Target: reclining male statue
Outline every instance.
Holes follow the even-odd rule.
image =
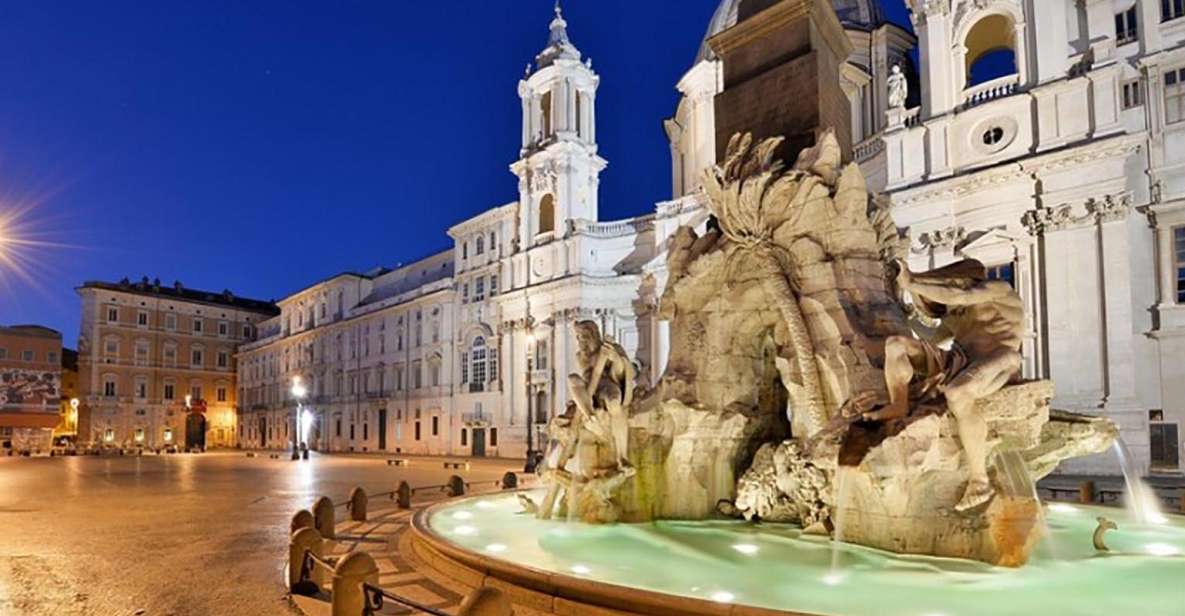
[[[886,340],[885,377],[890,400],[887,408],[863,414],[866,421],[885,421],[906,417],[910,410],[911,385],[916,374],[921,380],[913,392],[915,401],[944,394],[948,410],[957,422],[959,438],[968,460],[970,479],[956,510],[967,511],[989,502],[994,494],[987,472],[987,421],[975,408],[976,402],[997,392],[1019,377],[1022,365],[1023,302],[1008,282],[989,280],[984,265],[976,260],[968,259],[930,272],[913,274],[904,262],[898,261],[898,288],[911,295],[914,305],[923,316],[938,320],[953,337],[950,351],[939,348],[938,342],[898,336]]]

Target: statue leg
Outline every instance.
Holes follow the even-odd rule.
[[[956,507],[957,511],[967,511],[990,501],[994,494],[987,472],[987,444],[988,428],[986,420],[975,408],[976,401],[991,395],[1004,387],[1019,370],[1021,365],[1021,355],[1011,350],[1003,350],[980,362],[976,362],[955,378],[945,391],[948,408],[957,421],[960,441],[967,457],[970,477],[962,499]]]
[[[628,420],[628,412],[621,403],[614,401],[607,404],[611,422],[613,439],[619,466],[625,467],[629,466],[628,455],[628,433],[629,429]]]
[[[917,340],[901,336],[894,336],[886,339],[885,362],[884,372],[890,400],[888,407],[876,412],[866,413],[863,418],[867,421],[883,421],[902,418],[909,414],[909,387],[919,365],[924,364],[926,357],[923,345]]]
[[[587,416],[592,416],[594,405],[591,392],[589,390],[587,381],[580,374],[573,374],[568,376],[569,391],[573,402],[577,405],[578,411]]]

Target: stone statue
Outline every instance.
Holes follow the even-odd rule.
[[[574,326],[578,343],[577,362],[580,372],[569,376],[569,385],[571,397],[587,428],[597,433],[604,439],[613,443],[619,466],[628,467],[628,410],[633,400],[636,376],[634,364],[620,345],[604,339],[596,323],[591,321],[579,321]]]
[[[916,308],[923,316],[939,320],[953,337],[951,350],[942,350],[935,341],[896,336],[886,339],[885,377],[890,403],[885,409],[864,414],[867,421],[883,421],[903,418],[909,414],[911,394],[910,387],[916,375],[923,379],[913,397],[920,400],[943,393],[949,411],[957,421],[960,441],[968,459],[970,481],[956,510],[965,511],[979,506],[992,499],[993,491],[987,475],[987,420],[975,410],[975,403],[999,391],[1019,376],[1022,362],[1021,348],[1024,314],[1021,298],[1007,282],[990,280],[982,263],[969,259],[923,274],[912,274],[904,262],[898,261],[898,286],[901,291],[910,293]]]
[[[538,518],[550,519],[563,492],[566,514],[590,522],[614,522],[620,515],[619,507],[613,502],[613,494],[635,473],[628,459],[629,409],[633,402],[635,383],[635,366],[621,346],[602,337],[598,325],[591,321],[579,321],[574,326],[578,343],[576,358],[579,372],[568,377],[571,399],[566,414],[554,418],[547,429],[556,446],[547,456],[548,471],[544,475],[549,488],[537,511]]]
[[[891,75],[887,78],[889,107],[893,109],[904,109],[908,96],[908,82],[899,65],[894,65],[891,71]]]

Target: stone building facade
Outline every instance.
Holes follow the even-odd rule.
[[[176,446],[229,447],[237,443],[236,382],[235,348],[255,337],[258,325],[276,314],[275,306],[267,302],[236,297],[228,291],[216,293],[185,288],[180,282],[168,287],[146,278],[138,282],[87,282],[77,288],[82,307],[78,355],[79,395],[78,439],[83,442],[132,447],[158,448]]]
[[[909,2],[915,32],[886,21],[874,0],[836,0],[832,3],[853,52],[839,72],[849,108],[852,151],[872,189],[891,207],[916,270],[975,256],[1017,287],[1029,308],[1024,373],[1058,381],[1056,407],[1114,418],[1142,470],[1178,472],[1185,404],[1185,180],[1185,20],[1178,3],[1128,0],[933,0]],[[597,154],[596,97],[599,77],[569,39],[562,14],[552,24],[548,44],[518,87],[523,102],[521,158],[510,167],[519,180],[519,199],[452,227],[453,250],[401,268],[338,276],[286,298],[280,316],[264,323],[260,340],[240,348],[241,441],[255,446],[288,447],[300,426],[296,403],[284,396],[295,376],[309,383],[310,444],[323,449],[519,456],[542,439],[542,424],[566,405],[565,379],[573,354],[572,321],[591,317],[637,358],[643,381],[654,382],[665,370],[669,328],[653,315],[657,294],[666,283],[665,246],[680,224],[706,225],[700,174],[717,161],[717,111],[726,71],[709,42],[773,1],[724,0],[712,19],[700,53],[676,87],[683,97],[665,126],[672,154],[672,198],[637,219],[601,223],[597,203],[598,176],[608,163]],[[1065,470],[1119,472],[1114,457],[1098,457],[1069,465]],[[910,85],[902,105],[889,102],[894,66]],[[984,78],[984,66],[1007,67]]]
[[[30,325],[0,327],[0,453],[13,453],[47,451],[51,445],[53,430],[59,423],[59,407],[61,399],[62,339],[61,333],[45,327]]]

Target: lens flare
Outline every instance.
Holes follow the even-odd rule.
[[[45,286],[45,281],[54,279],[49,270],[51,250],[55,248],[67,248],[71,246],[50,240],[52,234],[52,223],[47,219],[33,218],[34,204],[11,202],[0,197],[0,291],[12,292],[18,283],[48,295],[51,290]]]

